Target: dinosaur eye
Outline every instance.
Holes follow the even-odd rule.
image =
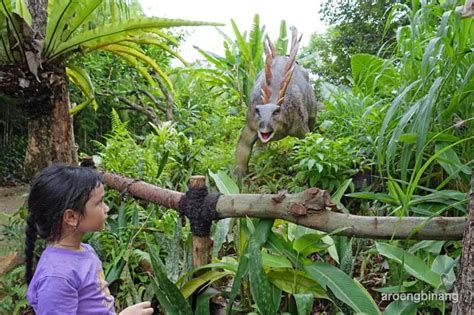
[[[274,116],[275,114],[275,116],[280,114],[280,109],[276,109],[273,113]]]
[[[258,108],[256,108],[256,115],[260,117],[260,112]]]

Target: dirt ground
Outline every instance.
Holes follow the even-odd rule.
[[[15,186],[13,187],[0,187],[0,213],[5,213],[10,214],[14,213],[22,206],[25,201],[26,195],[28,190],[28,186]],[[4,216],[0,214],[0,224],[6,222]]]
[[[25,201],[28,188],[27,186],[16,186],[12,187],[0,187],[0,230],[2,224],[8,223],[8,218],[3,214],[13,214],[23,205]],[[22,257],[21,253],[8,253],[4,256],[0,256],[0,275],[9,270],[16,265],[22,261]],[[0,239],[0,247],[2,247],[2,242]]]

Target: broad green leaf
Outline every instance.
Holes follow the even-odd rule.
[[[415,315],[417,314],[418,304],[415,303],[411,301],[404,301],[399,300],[391,302],[384,311],[383,315]]]
[[[387,203],[396,205],[398,204],[397,200],[393,198],[393,197],[387,194],[382,193],[362,192],[358,192],[354,193],[346,194],[346,196],[355,198],[371,200],[377,200],[383,203]]]
[[[263,265],[261,253],[261,246],[255,238],[251,238],[248,245],[250,258],[249,262],[252,267],[250,268],[249,273],[250,288],[252,293],[253,298],[261,314],[276,314],[280,304],[281,294],[281,290],[274,286],[268,279],[263,269]]]
[[[456,278],[455,274],[453,269],[456,264],[456,261],[452,258],[446,255],[440,255],[435,258],[430,269],[440,275],[444,281],[448,284],[452,284],[455,282]]]
[[[311,314],[313,306],[314,301],[313,296],[312,294],[294,294],[293,296],[295,300],[297,307],[298,315],[304,315]]]
[[[293,294],[299,294],[310,293],[316,298],[320,298],[329,299],[327,295],[325,290],[314,280],[310,278],[303,272],[288,268],[289,269],[277,270],[272,270],[267,273],[268,278],[274,285],[282,290],[282,291]]]
[[[232,310],[233,303],[236,297],[243,279],[249,273],[250,267],[250,251],[254,252],[255,249],[250,250],[250,246],[248,245],[241,251],[240,259],[237,271],[235,275],[228,301],[227,314],[231,314]],[[248,243],[249,244],[252,242],[254,247],[258,247],[260,249],[263,244],[267,239],[269,235],[272,235],[271,230],[274,220],[261,220],[255,230],[252,234]],[[272,292],[273,295],[273,289]]]
[[[288,258],[296,268],[300,268],[306,275],[317,282],[324,289],[329,288],[336,298],[337,298],[349,306],[355,311],[360,313],[375,314],[381,314],[369,293],[359,284],[338,268],[324,262],[313,262],[304,257],[298,256],[295,250],[293,250],[291,243],[285,241],[280,238],[276,234],[272,233],[269,237],[267,242],[271,249]]]
[[[451,148],[442,152],[436,160],[442,167],[450,176],[454,176],[460,171],[468,175],[471,173],[471,168],[467,165],[462,164],[456,152]],[[436,152],[442,149],[447,145],[441,143],[437,143],[435,148]]]
[[[209,300],[213,297],[221,293],[221,292],[211,287],[208,287],[203,293],[199,294],[199,295],[196,302],[196,308],[194,314],[195,315],[207,315],[211,314],[210,307],[210,302]]]
[[[192,314],[191,308],[178,288],[168,278],[165,272],[165,267],[158,256],[156,254],[152,246],[147,243],[148,251],[153,269],[156,278],[152,277],[152,282],[154,289],[154,291],[161,305],[164,306],[166,311],[171,314],[188,315]]]
[[[300,254],[306,257],[310,254],[323,251],[330,246],[326,244],[322,240],[323,235],[313,233],[304,235],[297,239],[293,243],[293,249],[297,251]]]
[[[265,251],[262,252],[263,265],[265,269],[276,269],[287,268],[291,268],[292,266],[291,262],[285,257],[278,255],[276,255],[270,254]]]
[[[211,270],[197,277],[191,279],[183,285],[180,291],[186,299],[190,297],[194,292],[203,286],[210,284],[226,276],[233,274],[234,273],[227,271]]]
[[[237,185],[234,180],[225,173],[222,171],[218,171],[217,173],[213,173],[210,169],[209,171],[209,175],[213,178],[215,182],[217,187],[221,193],[226,195],[233,194],[239,194],[239,189]]]
[[[60,1],[48,1],[48,22],[46,28],[45,46],[42,55],[47,56],[49,52],[63,42],[69,39],[72,33],[89,21],[93,12],[100,6],[103,0],[84,0],[80,1],[68,0],[64,0]]]
[[[324,288],[328,287],[337,299],[338,299],[349,306],[355,311],[359,313],[376,314],[380,314],[376,304],[368,292],[355,280],[339,269],[325,262],[314,262],[302,266],[306,273],[314,279]]]
[[[408,253],[414,254],[419,250],[421,249],[427,252],[432,253],[438,256],[443,246],[446,242],[446,241],[423,240],[423,241],[416,242],[413,246],[408,249]]]
[[[376,245],[378,252],[382,255],[388,258],[393,260],[398,263],[403,265],[404,269],[411,275],[418,279],[423,281],[429,284],[435,288],[439,288],[441,284],[441,279],[439,275],[429,269],[423,261],[418,257],[404,250],[386,243],[381,243],[377,242]]]

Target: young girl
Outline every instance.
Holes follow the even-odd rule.
[[[37,315],[70,314],[114,314],[114,299],[110,294],[100,261],[92,246],[80,242],[85,232],[99,231],[103,228],[109,209],[104,203],[104,189],[100,175],[91,168],[54,165],[45,169],[32,183],[28,200],[28,210],[25,257],[26,267],[26,281],[28,285],[27,298]],[[153,310],[147,301],[129,307],[122,311],[121,315],[152,314]],[[33,276],[34,249],[37,236],[47,240],[48,244],[40,258]]]

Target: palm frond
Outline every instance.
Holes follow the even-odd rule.
[[[215,25],[221,25],[217,23],[213,23],[197,21],[192,21],[176,19],[154,18],[141,18],[124,22],[107,24],[102,26],[102,27],[84,31],[59,45],[46,54],[45,57],[51,60],[84,46],[86,48],[91,48],[95,46],[102,46],[108,44],[114,44],[128,39],[128,37],[136,35],[148,29],[154,29],[169,28],[181,26],[192,26]]]
[[[136,49],[122,45],[118,44],[110,44],[112,45],[103,46],[101,49],[109,51],[116,54],[120,56],[124,54],[132,56],[140,60],[146,64],[152,67],[157,73],[164,81],[170,91],[173,91],[172,83],[168,77],[153,59],[142,52]]]

